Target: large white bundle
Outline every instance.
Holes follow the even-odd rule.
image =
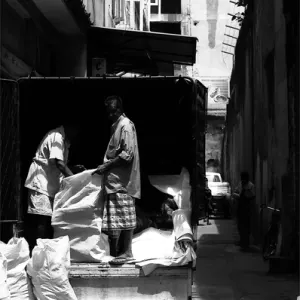
[[[179,209],[190,209],[191,207],[190,199],[191,193],[191,187],[189,183],[190,177],[188,170],[186,168],[182,168],[180,175],[155,175],[149,176],[150,183],[161,192],[168,194],[174,197],[174,199]]]
[[[10,298],[10,294],[7,282],[7,260],[5,256],[0,252],[0,300],[9,300]]]
[[[70,257],[69,238],[66,236],[55,239],[37,239],[37,246],[33,249],[32,256],[28,264],[27,269],[28,274],[31,276],[34,294],[38,300],[78,300],[69,281],[68,276],[68,269],[70,266]]]
[[[52,220],[52,225],[54,229],[54,237],[58,237],[68,235],[70,242],[70,253],[72,262],[98,262],[105,259],[109,253],[109,248],[108,237],[101,233],[103,206],[103,200],[101,196],[102,176],[96,175],[91,175],[94,170],[88,170],[81,173],[63,179],[62,183],[62,187],[59,193],[55,196]]]
[[[167,231],[162,231],[158,229],[153,228],[149,228],[134,236],[132,246],[132,252],[138,266],[142,267],[144,274],[147,275],[151,273],[156,267],[161,266],[180,266],[185,265],[190,262],[193,262],[195,266],[196,258],[196,254],[193,249],[191,245],[188,245],[186,249],[182,249],[179,245],[176,235],[176,227],[173,232]]]
[[[30,281],[25,270],[25,268],[30,258],[29,255],[29,248],[28,244],[24,238],[13,238],[6,244],[0,241],[0,252],[2,255],[2,259],[3,263],[7,265],[7,284],[10,294],[10,298],[7,299],[16,300],[29,300],[33,298]],[[5,256],[6,263],[3,261]],[[2,280],[1,277],[0,284]]]

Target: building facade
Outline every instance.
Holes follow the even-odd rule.
[[[206,155],[207,171],[214,171],[222,173],[223,177],[225,175],[222,169],[223,150],[226,116],[226,111],[230,88],[229,83],[230,75],[232,67],[232,56],[222,52],[224,48],[224,41],[228,43],[224,34],[228,25],[232,25],[228,13],[232,12],[234,5],[226,0],[208,0],[204,1],[196,0],[191,0],[192,14],[192,34],[198,38],[196,63],[192,69],[192,76],[198,79],[207,87],[209,91],[207,107],[207,122],[206,145]],[[218,95],[222,95],[222,97],[215,97]]]
[[[0,5],[1,13],[1,67],[2,77],[16,79],[23,76],[27,76],[33,71],[33,75],[52,76],[85,76],[85,56],[86,52],[85,45],[85,30],[90,24],[89,18],[86,14],[83,6],[81,0],[77,0],[66,4],[59,0],[47,1],[42,1],[30,0],[21,2],[14,0],[7,1],[3,0]]]
[[[191,5],[191,0],[150,0],[150,31],[164,33],[181,35],[190,36],[192,35],[192,28]],[[165,75],[188,76],[192,76],[192,67],[178,64],[174,64],[172,69],[170,65]]]
[[[224,136],[226,121],[226,112],[229,94],[229,81],[228,77],[218,77],[214,76],[212,77],[201,77],[200,80],[208,89],[207,110],[207,118],[206,141],[206,165],[207,171],[217,172],[224,174],[222,167]]]
[[[114,28],[128,30],[132,30],[149,31],[150,5],[150,0],[83,0],[86,9],[90,15],[91,20],[94,26],[101,27]]]
[[[271,218],[272,211],[268,209],[260,209],[263,204],[274,208],[278,208],[282,210],[281,228],[278,251],[281,256],[290,257],[298,257],[296,250],[297,232],[299,232],[299,83],[299,8],[297,3],[288,3],[283,0],[274,2],[251,0],[248,4],[235,51],[235,61],[231,79],[231,86],[232,92],[227,112],[225,151],[224,169],[228,178],[234,185],[238,184],[240,171],[247,170],[256,186],[256,202],[253,212],[252,236],[254,242],[258,244],[262,242]]]

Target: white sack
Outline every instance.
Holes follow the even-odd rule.
[[[154,269],[160,266],[182,266],[192,262],[195,267],[196,260],[196,253],[190,244],[185,252],[182,251],[179,246],[175,236],[175,232],[166,231],[162,231],[158,229],[153,228],[149,228],[134,236],[132,246],[132,250],[135,261],[137,265],[141,267],[145,275],[149,275]]]
[[[29,255],[29,247],[27,241],[23,238],[13,238],[6,244],[0,241],[0,253],[6,258],[7,262],[7,283],[10,293],[10,300],[28,300],[33,298],[30,281],[25,270],[25,268],[30,258]]]
[[[132,246],[133,257],[136,261],[140,261],[153,259],[160,258],[166,258],[170,259],[173,255],[174,246],[175,242],[175,235],[170,231],[165,231],[153,228],[148,228],[143,231],[137,234],[133,237]]]
[[[190,179],[189,172],[183,167],[180,175],[161,175],[149,176],[150,183],[156,188],[162,192],[173,196],[178,208],[185,209],[189,209],[191,205],[190,202],[191,191],[191,187],[189,183]]]
[[[10,300],[10,293],[8,288],[7,279],[7,260],[5,256],[0,251],[0,300]]]
[[[174,227],[174,233],[177,241],[179,241],[183,239],[186,239],[192,241],[193,239],[193,235],[190,222],[191,216],[191,210],[187,209],[179,209],[175,211],[173,211],[172,215]]]
[[[59,193],[55,195],[52,220],[52,225],[54,229],[54,238],[58,237],[68,235],[70,242],[70,254],[72,262],[98,262],[105,259],[110,252],[109,249],[108,237],[101,233],[103,206],[103,199],[100,195],[102,182],[102,176],[96,175],[91,175],[94,170],[88,170],[81,173],[63,179],[62,183],[62,187]]]
[[[32,253],[32,257],[29,262],[27,267],[27,271],[32,280],[34,293],[38,300],[78,300],[69,282],[68,275],[68,270],[70,266],[70,255],[69,238],[65,236],[55,239],[37,239],[37,246],[35,246]]]
[[[172,213],[174,227],[173,231],[164,231],[153,228],[149,228],[134,236],[132,246],[133,255],[137,265],[141,267],[146,275],[150,274],[157,266],[181,266],[192,262],[194,267],[196,262],[196,254],[192,246],[192,230],[190,224],[191,211],[188,209],[178,209]],[[186,244],[187,248],[184,252],[180,247],[179,243],[181,241],[191,242]]]

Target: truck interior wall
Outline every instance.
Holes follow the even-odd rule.
[[[105,114],[104,99],[108,96],[116,94],[122,97],[125,114],[134,122],[137,131],[142,175],[142,201],[148,208],[157,209],[160,205],[162,194],[151,187],[147,175],[158,174],[179,174],[182,166],[186,167],[192,176],[192,170],[196,161],[192,133],[192,129],[195,121],[192,117],[192,109],[191,84],[184,80],[176,83],[175,78],[143,79],[100,79],[26,79],[19,81],[20,93],[21,169],[22,185],[24,184],[30,164],[39,143],[47,131],[59,126],[67,119],[76,120],[82,127],[82,133],[70,149],[70,164],[84,164],[88,169],[95,168],[102,163],[104,155],[110,136],[110,124]],[[24,187],[23,203],[26,203],[26,192]]]

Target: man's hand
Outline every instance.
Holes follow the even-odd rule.
[[[75,165],[73,168],[73,172],[77,174],[78,173],[85,171],[87,169],[82,165]]]
[[[97,170],[92,173],[92,175],[96,174],[100,175],[104,174],[107,170],[107,167],[104,163],[103,165],[99,165],[97,168]]]

